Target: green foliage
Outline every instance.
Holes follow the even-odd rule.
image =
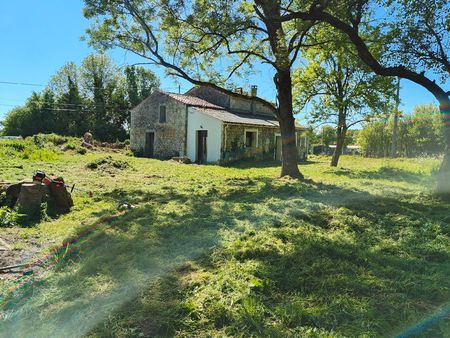
[[[143,100],[149,96],[155,89],[159,87],[160,82],[158,77],[152,72],[141,67],[131,66],[127,66],[125,69],[126,82],[128,97],[129,102],[131,107],[135,107]]]
[[[24,159],[32,161],[47,161],[51,162],[57,160],[61,151],[50,141],[46,141],[44,135],[38,135],[35,137],[30,137],[23,140],[0,140],[0,158],[4,160],[13,158],[18,159]],[[60,142],[60,138],[55,138],[54,136],[50,136],[50,140],[52,139],[56,142]]]
[[[0,207],[0,228],[10,227],[14,227],[18,224],[19,214],[16,212],[6,207]]]
[[[62,336],[70,331],[78,336],[99,337],[144,337],[153,336],[208,337],[231,336],[301,337],[396,336],[407,327],[432,314],[449,298],[448,204],[435,200],[430,193],[433,186],[432,174],[439,164],[436,159],[380,159],[343,156],[340,168],[329,168],[327,158],[313,157],[303,168],[308,182],[276,178],[280,168],[271,162],[257,168],[251,163],[238,167],[182,165],[168,161],[127,157],[119,153],[90,152],[83,156],[64,152],[56,162],[46,163],[14,160],[24,169],[6,168],[0,174],[0,180],[23,179],[37,165],[46,172],[63,173],[67,184],[78,183],[74,192],[75,207],[69,214],[37,223],[34,228],[15,228],[20,235],[16,245],[26,251],[32,241],[55,241],[58,250],[43,270],[36,266],[34,275],[22,289],[0,280],[3,289],[15,291],[11,298],[2,298],[0,334],[13,332],[18,336]],[[86,169],[86,163],[102,162],[110,155],[113,161],[126,161],[134,169],[111,173],[105,170]],[[450,329],[446,321],[440,321],[423,333],[423,337],[447,337]],[[134,208],[117,210],[119,202],[129,202]],[[93,198],[88,197],[86,190],[93,190]]]
[[[16,108],[9,112],[3,122],[3,135],[13,135],[30,136],[40,133],[54,133],[70,136],[81,136],[90,129],[98,140],[111,142],[117,139],[123,140],[127,138],[127,126],[130,122],[129,110],[147,96],[159,86],[159,78],[152,72],[139,66],[127,67],[125,71],[120,69],[105,55],[100,55],[89,55],[84,60],[79,68],[72,61],[63,66],[52,78],[48,87],[41,93],[33,93],[24,106]]]
[[[398,152],[400,156],[412,157],[421,156],[432,156],[441,154],[444,150],[443,129],[439,108],[431,104],[422,105],[416,106],[412,114],[403,116],[399,118],[398,139]],[[384,157],[389,156],[392,138],[393,121],[381,121],[367,124],[360,132],[358,138],[358,143],[361,147],[363,155],[371,157]]]
[[[336,130],[332,126],[326,125],[321,128],[321,129],[318,135],[320,142],[320,144],[327,146],[336,142]]]
[[[310,104],[307,118],[311,124],[324,123],[332,124],[336,129],[345,131],[350,127],[360,122],[386,113],[390,107],[395,89],[393,83],[393,79],[376,75],[359,59],[355,50],[349,46],[348,42],[342,34],[334,32],[332,29],[319,26],[311,33],[310,43],[312,44],[328,39],[327,43],[318,44],[317,46],[303,49],[303,55],[307,65],[299,67],[295,72],[293,77],[294,89],[294,103],[299,111],[304,109],[305,105]]]

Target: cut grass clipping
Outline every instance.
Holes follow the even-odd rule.
[[[78,181],[80,176],[94,193],[93,200],[81,192],[74,193],[75,207],[70,214],[42,222],[31,229],[13,228],[41,242],[56,240],[57,247],[44,253],[46,260],[30,274],[13,283],[3,283],[0,337],[86,336],[90,337],[209,336],[338,337],[348,336],[371,337],[403,335],[413,332],[419,337],[449,337],[450,327],[446,311],[450,295],[449,205],[432,198],[433,173],[439,162],[433,159],[366,159],[344,156],[341,168],[329,169],[328,158],[312,158],[311,163],[302,167],[309,183],[277,178],[280,168],[275,163],[244,164],[231,167],[182,165],[170,162],[127,157],[123,154],[111,154],[112,161],[126,161],[130,167],[121,171],[121,179],[110,179],[108,171],[87,169],[86,164],[103,162],[105,154],[67,155],[63,153],[58,161],[43,165],[45,170],[62,172],[68,182]],[[32,164],[23,161],[24,169],[6,169],[0,178],[6,180],[27,172]],[[136,207],[117,212],[117,203],[125,200]]]

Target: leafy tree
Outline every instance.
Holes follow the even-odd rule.
[[[398,149],[399,155],[407,157],[428,156],[432,156],[442,154],[445,148],[443,136],[443,129],[440,120],[440,115],[439,108],[431,104],[426,105],[419,105],[415,107],[412,114],[400,116],[399,120],[398,135]],[[358,142],[362,149],[364,155],[371,157],[385,157],[389,154],[392,140],[391,138],[393,126],[393,121],[378,121],[378,122],[366,124],[360,132],[358,138]]]
[[[336,139],[336,134],[335,130],[332,126],[328,125],[326,125],[322,127],[320,132],[319,134],[321,142],[321,143],[327,147],[329,147]]]
[[[126,82],[127,88],[127,93],[131,107],[135,107],[143,100],[149,96],[154,90],[158,88],[160,84],[159,79],[154,73],[142,67],[132,66],[127,66],[125,69]]]
[[[135,95],[129,91],[126,73],[118,68],[106,55],[90,55],[83,61],[82,66],[78,67],[72,62],[67,63],[52,77],[48,87],[41,93],[35,93],[31,96],[23,107],[15,109],[8,113],[4,122],[4,133],[27,136],[39,133],[55,133],[73,136],[81,136],[89,129],[93,130],[96,138],[103,141],[124,140],[127,136],[126,126],[129,122],[129,110],[138,100],[142,100],[152,91],[159,86],[159,80],[154,73],[142,67],[133,67]]]
[[[133,52],[155,64],[165,67],[169,75],[181,77],[196,85],[207,85],[232,95],[237,94],[226,89],[227,84],[236,76],[244,75],[251,70],[256,62],[270,66],[275,73],[274,84],[277,91],[279,105],[277,112],[282,138],[283,158],[281,176],[302,177],[298,168],[298,157],[295,142],[295,128],[292,103],[292,85],[291,70],[298,57],[300,49],[314,22],[303,23],[295,20],[283,23],[282,18],[292,11],[298,9],[297,2],[285,0],[276,1],[266,0],[256,0],[251,2],[242,0],[163,1],[151,0],[146,1],[114,0],[85,0],[85,16],[96,21],[88,31],[91,44],[100,48],[120,47]]]
[[[344,146],[353,145],[354,145],[357,143],[358,135],[360,131],[359,129],[349,129],[346,134],[346,137]]]
[[[356,0],[352,1],[336,0],[322,0],[318,1],[306,1],[300,10],[292,10],[281,18],[281,22],[290,22],[295,19],[305,22],[315,21],[325,23],[344,33],[355,47],[359,58],[375,73],[384,76],[394,76],[407,79],[421,86],[432,94],[439,103],[441,117],[444,127],[444,135],[445,147],[444,156],[438,177],[437,194],[444,197],[450,197],[450,92],[447,87],[450,74],[450,3],[446,0]],[[362,27],[366,26],[371,26],[378,32],[378,36],[365,36]],[[382,44],[388,52],[377,56],[377,49],[372,47],[374,40]],[[384,18],[377,17],[381,11]]]
[[[313,110],[309,117],[310,123],[328,123],[335,126],[335,139],[336,147],[331,160],[331,166],[337,166],[345,144],[348,129],[375,116],[383,114],[389,109],[390,100],[394,93],[394,87],[391,78],[382,77],[375,74],[354,55],[355,52],[342,35],[324,28],[315,30],[314,41],[322,35],[329,37],[330,41],[325,44],[306,49],[303,54],[307,65],[298,69],[294,76],[295,89],[294,93],[296,105],[300,108],[311,101]]]
[[[42,94],[41,110],[43,111],[44,120],[45,122],[42,127],[41,133],[53,133],[56,128],[56,123],[57,116],[55,96],[52,90],[48,88],[45,88]]]
[[[361,149],[363,156],[368,157],[387,157],[389,152],[391,141],[390,124],[386,121],[377,121],[375,122],[371,122],[365,125],[363,129],[360,130],[358,137],[357,142]],[[399,143],[403,144],[404,140],[399,136]],[[402,135],[405,133],[401,133]]]
[[[62,67],[51,79],[49,86],[55,97],[56,105],[51,123],[52,127],[51,132],[73,136],[81,136],[86,130],[90,128],[90,116],[85,107],[86,101],[85,97],[80,93],[80,71],[74,62],[69,62]]]
[[[26,136],[33,135],[33,129],[32,131],[33,123],[33,119],[31,115],[31,111],[26,107],[18,107],[13,109],[8,113],[3,122],[2,120],[3,129],[2,133],[5,135],[16,136]]]

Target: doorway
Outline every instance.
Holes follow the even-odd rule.
[[[144,152],[144,156],[148,158],[150,158],[154,157],[154,145],[155,133],[153,132],[146,132],[145,143]]]
[[[197,148],[196,159],[196,163],[201,164],[206,163],[207,159],[207,131],[203,130],[198,130],[197,133]]]
[[[275,160],[278,161],[282,162],[282,140],[280,135],[276,135],[275,138]]]

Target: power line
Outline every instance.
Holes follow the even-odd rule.
[[[46,85],[31,83],[18,82],[6,81],[0,81],[0,84],[13,85],[31,86],[40,87],[45,87]]]
[[[11,85],[31,86],[42,87],[47,87],[50,86],[45,84],[29,83],[21,82],[7,81],[0,81],[0,84]],[[106,90],[108,88],[104,87],[90,86],[85,86],[81,85],[80,87],[82,88],[89,89],[102,89]],[[164,90],[168,89],[173,90],[179,91],[178,90],[180,87],[184,89],[186,87],[182,86],[173,86],[175,87],[170,87],[158,88]]]

